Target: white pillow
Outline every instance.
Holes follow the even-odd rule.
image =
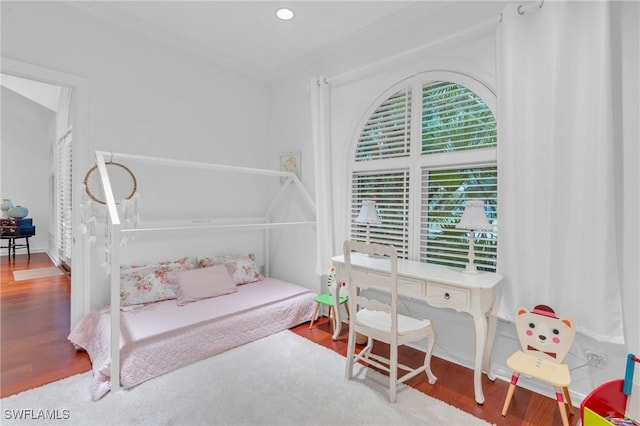
[[[168,278],[174,289],[177,299],[177,304],[180,306],[199,300],[232,293],[237,291],[236,285],[229,274],[224,264],[211,267],[196,269],[173,273],[169,274]]]

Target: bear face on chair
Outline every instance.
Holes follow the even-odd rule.
[[[575,328],[571,320],[567,318],[558,318],[553,309],[545,305],[537,305],[531,312],[524,308],[520,308],[515,321],[517,331],[523,352],[558,363],[562,362],[568,351],[571,345],[575,335]]]

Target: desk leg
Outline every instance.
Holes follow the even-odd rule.
[[[497,326],[497,318],[494,311],[489,313],[488,319],[487,342],[484,353],[483,360],[482,370],[486,373],[490,381],[495,381],[496,377],[492,374],[491,369],[491,362],[492,350],[495,339],[495,337]]]
[[[476,337],[476,348],[474,370],[474,383],[475,399],[478,404],[483,404],[485,400],[482,387],[482,375],[483,357],[487,340],[487,321],[485,315],[482,313],[475,313],[473,316],[475,325]]]

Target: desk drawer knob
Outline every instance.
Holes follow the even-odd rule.
[[[450,298],[450,295],[447,291],[444,295],[444,299],[447,300],[451,299]]]

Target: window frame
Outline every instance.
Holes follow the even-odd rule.
[[[55,236],[55,256],[57,261],[70,267],[72,257],[73,247],[73,176],[72,172],[73,168],[73,129],[69,128],[65,134],[56,141],[55,148],[55,174],[54,181],[56,182],[54,194],[54,220],[56,229]]]
[[[489,87],[481,80],[456,71],[424,71],[398,81],[374,99],[362,116],[352,135],[348,164],[347,211],[347,234],[350,238],[354,230],[352,214],[354,206],[353,191],[353,178],[355,173],[364,173],[409,170],[408,254],[407,259],[420,260],[421,235],[422,173],[424,169],[434,170],[461,167],[469,168],[473,167],[498,166],[497,147],[469,149],[445,153],[422,154],[421,130],[422,98],[422,87],[432,81],[445,81],[462,85],[480,97],[497,120],[497,97],[494,90]],[[390,97],[407,86],[411,87],[411,99],[410,150],[408,156],[364,161],[356,161],[359,138],[362,130],[378,107]]]

